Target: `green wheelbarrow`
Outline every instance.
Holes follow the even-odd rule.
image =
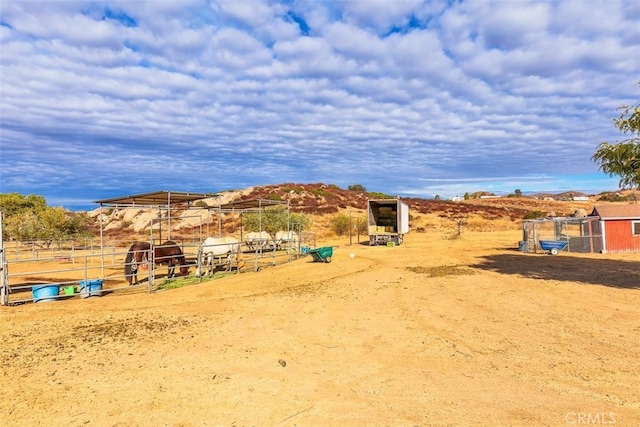
[[[333,254],[333,249],[332,245],[327,247],[321,247],[313,249],[309,249],[308,252],[312,257],[314,262],[322,262],[329,263],[331,262],[331,258]]]

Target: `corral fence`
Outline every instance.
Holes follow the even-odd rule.
[[[535,253],[544,252],[540,245],[540,240],[547,240],[567,242],[566,251],[577,253],[595,253],[602,252],[603,248],[603,234],[600,219],[599,217],[590,216],[586,217],[564,217],[523,220],[522,227],[523,237],[519,244],[519,250],[523,252]]]
[[[201,215],[181,215],[181,219],[196,218],[200,226],[195,228],[189,238],[172,238],[172,212],[182,211],[171,206],[174,201],[189,203],[208,195],[173,192],[156,192],[99,201],[101,207],[99,239],[44,241],[16,241],[6,242],[0,237],[0,306],[39,300],[35,294],[37,288],[43,287],[55,289],[45,300],[73,298],[84,289],[85,296],[93,296],[91,284],[99,282],[100,290],[96,295],[106,295],[117,292],[152,292],[159,289],[166,266],[150,262],[141,265],[137,272],[140,285],[130,286],[125,270],[127,253],[133,241],[106,240],[103,231],[103,208],[115,209],[138,208],[158,209],[158,217],[152,220],[148,230],[151,248],[167,239],[174,241],[182,250],[190,270],[189,277],[201,281],[207,278],[195,278],[195,270],[204,271],[199,251],[206,234],[222,236],[222,225],[225,218],[255,211],[260,215],[260,229],[262,229],[262,213],[264,209],[275,206],[284,206],[287,212],[287,230],[298,233],[296,239],[281,239],[269,247],[248,247],[243,238],[242,225],[237,237],[242,246],[241,254],[234,259],[218,259],[214,268],[214,274],[221,270],[234,272],[257,271],[265,267],[289,262],[302,256],[304,247],[315,246],[315,236],[311,233],[302,233],[300,224],[289,223],[290,211],[288,202],[265,200],[245,201],[207,209],[206,218]],[[0,211],[0,236],[2,235],[2,215]],[[166,201],[166,208],[159,200]],[[216,224],[217,231],[210,230]]]
[[[199,238],[173,239],[182,250],[189,268],[189,274],[186,278],[179,276],[180,266],[175,267],[176,276],[172,279],[167,278],[167,265],[150,262],[141,264],[137,272],[139,285],[130,286],[125,273],[125,260],[133,240],[104,240],[100,246],[100,239],[62,240],[50,243],[39,241],[5,241],[0,248],[0,303],[5,306],[39,301],[33,290],[45,286],[56,286],[59,290],[58,295],[48,296],[45,300],[62,300],[70,298],[119,293],[153,292],[161,289],[165,283],[178,279],[185,279],[193,283],[209,280],[212,276],[195,277],[196,270],[205,271],[202,257],[198,256],[201,244]],[[304,246],[315,246],[315,234],[302,232],[298,240],[284,243],[280,246],[251,247],[241,239],[240,254],[233,259],[221,258],[215,261],[213,277],[221,274],[250,272],[290,262],[302,256]],[[92,292],[91,283],[99,280],[101,285],[100,292]],[[149,253],[153,254],[154,239]],[[162,244],[156,239],[155,244]]]

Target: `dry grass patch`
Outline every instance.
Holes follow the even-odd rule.
[[[486,232],[505,231],[517,229],[521,228],[521,222],[516,221],[506,218],[499,218],[489,219],[483,218],[477,215],[471,215],[463,229],[463,231],[481,232]]]
[[[464,266],[456,265],[439,265],[441,266],[425,267],[420,266],[416,267],[406,267],[406,270],[411,271],[418,274],[426,274],[430,277],[440,277],[462,275],[473,275],[477,272],[469,268]]]

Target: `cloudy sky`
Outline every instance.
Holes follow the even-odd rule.
[[[481,190],[499,193],[578,190],[593,192],[617,189],[618,179],[601,173],[591,159],[598,142],[625,139],[612,125],[620,104],[636,104],[640,96],[640,3],[636,0],[497,0],[243,1],[166,0],[150,1],[58,1],[2,0],[0,7],[0,192],[44,195],[49,205],[92,210],[95,200],[159,190],[215,193],[219,191],[286,182],[335,184],[343,188],[355,184],[392,195],[419,197],[448,197]]]

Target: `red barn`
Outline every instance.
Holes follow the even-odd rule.
[[[603,241],[603,253],[625,253],[640,252],[640,204],[628,204],[624,205],[609,205],[595,206],[591,214],[600,218]]]

